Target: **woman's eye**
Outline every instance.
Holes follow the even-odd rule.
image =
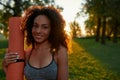
[[[35,28],[39,27],[37,25],[33,25],[34,29]]]
[[[42,28],[47,29],[50,27],[46,25],[45,25],[43,26],[42,27]]]
[[[46,29],[49,27],[47,26],[42,27]]]

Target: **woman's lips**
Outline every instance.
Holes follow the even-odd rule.
[[[40,39],[44,36],[39,35],[36,35],[35,38]]]

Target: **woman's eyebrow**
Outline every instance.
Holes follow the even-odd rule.
[[[41,25],[43,25],[46,26],[44,25],[49,26],[49,24],[47,23],[43,23]],[[37,22],[34,22],[33,25],[39,25]]]
[[[41,24],[44,25],[50,25],[48,24]]]

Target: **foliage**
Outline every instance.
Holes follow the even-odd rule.
[[[3,48],[7,48],[8,46],[8,40],[6,39],[0,39],[0,49]]]
[[[72,35],[72,37],[77,37],[81,36],[81,30],[78,22],[74,21],[70,23],[69,24],[71,29]]]
[[[4,34],[6,36],[7,36],[8,28],[8,20],[10,17],[17,16],[21,16],[24,10],[28,8],[30,6],[36,5],[34,6],[38,5],[43,6],[53,6],[57,8],[61,11],[64,9],[58,5],[56,5],[54,0],[0,0],[0,4],[3,8],[0,9],[0,23],[3,23],[5,25]]]
[[[120,14],[119,16],[120,12],[120,0],[85,0],[84,4],[83,2],[84,7],[83,5],[83,10],[81,10],[85,13],[89,14],[89,19],[86,21],[90,23],[88,24],[87,22],[86,29],[88,30],[92,28],[94,29],[96,25],[96,33],[95,31],[94,33],[96,36],[96,40],[98,41],[99,39],[97,38],[101,38],[101,42],[104,43],[105,43],[106,39],[106,36],[110,37],[113,36],[114,40],[113,38],[113,42],[117,42],[117,38],[120,34]],[[92,25],[91,28],[87,25],[91,25],[91,22],[95,24],[95,25]]]

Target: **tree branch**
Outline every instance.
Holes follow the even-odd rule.
[[[1,5],[7,8],[12,9],[14,9],[10,6],[6,5],[1,2],[0,1],[0,5]]]

